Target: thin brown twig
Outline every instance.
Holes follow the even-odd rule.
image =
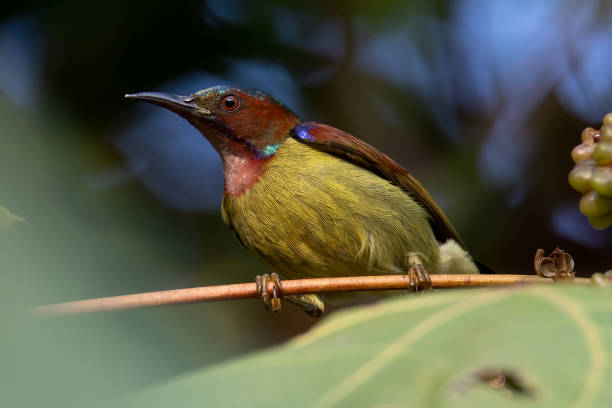
[[[260,296],[255,283],[242,283],[151,292],[85,300],[39,306],[34,308],[34,312],[39,315],[53,316],[136,308],[177,304],[209,302],[235,299],[256,298]],[[410,283],[408,275],[381,275],[379,276],[362,276],[331,278],[322,278],[291,280],[282,281],[282,292],[283,296],[300,294],[334,292],[386,290],[410,290]],[[451,274],[447,275],[430,275],[433,288],[472,287],[535,283],[553,283],[552,279],[529,275],[504,275]],[[591,282],[586,278],[575,278],[573,282],[582,284]],[[268,285],[268,291],[272,297],[272,286]]]

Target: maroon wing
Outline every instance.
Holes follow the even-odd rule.
[[[371,171],[395,184],[411,195],[422,207],[426,209],[430,217],[430,223],[437,239],[442,242],[450,238],[464,246],[463,242],[456,231],[432,197],[410,174],[393,160],[370,145],[358,139],[347,133],[333,127],[313,122],[305,122],[296,126],[291,133],[294,138],[315,148],[338,155],[357,164],[362,167]]]

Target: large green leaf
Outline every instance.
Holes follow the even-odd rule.
[[[10,228],[14,223],[19,222],[24,222],[24,219],[16,215],[11,213],[6,207],[0,206],[0,231]]]
[[[279,315],[267,315],[262,304],[254,300],[145,309],[53,318],[39,318],[23,313],[32,306],[65,301],[175,288],[249,281],[266,270],[235,238],[222,222],[218,214],[186,214],[165,209],[135,183],[102,187],[94,181],[122,165],[99,139],[104,139],[95,129],[79,127],[58,111],[58,104],[35,103],[36,110],[24,110],[11,105],[0,90],[0,407],[89,407],[98,401],[103,402],[190,371],[291,337],[312,323],[312,319],[295,309]]]
[[[556,287],[444,292],[418,297],[405,297],[338,313],[325,320],[309,332],[283,346],[184,376],[133,395],[120,403],[127,406],[294,407],[408,407],[501,407],[505,406],[598,407],[612,406],[612,378],[608,361],[612,345],[612,292],[605,288]],[[483,378],[483,373],[497,371],[505,374],[507,387],[492,387]]]

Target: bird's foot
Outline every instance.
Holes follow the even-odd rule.
[[[323,302],[320,297],[314,294],[304,294],[302,295],[296,295],[288,296],[287,300],[297,306],[310,316],[313,317],[320,317],[324,311],[325,306]]]
[[[273,273],[271,274],[257,275],[255,279],[257,290],[264,303],[266,310],[271,310],[274,312],[279,312],[282,308],[281,302],[282,292],[282,287],[280,278],[278,274]],[[271,297],[268,288],[269,281],[272,283],[272,295]]]
[[[409,284],[410,290],[415,292],[422,291],[431,290],[433,289],[431,280],[428,273],[425,268],[421,264],[417,264],[409,267],[407,274],[409,277]]]
[[[409,278],[409,289],[414,292],[432,290],[433,288],[431,280],[429,275],[427,271],[421,262],[420,258],[416,255],[409,255],[407,258],[407,274]]]

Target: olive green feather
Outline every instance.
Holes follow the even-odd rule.
[[[333,276],[345,276],[363,274],[400,273],[406,270],[406,256],[417,253],[427,270],[435,273],[438,269],[439,248],[429,223],[426,211],[413,200],[404,190],[364,168],[335,156],[288,138],[280,147],[259,182],[239,197],[225,196],[222,205],[223,216],[236,232],[245,246],[253,251],[274,271],[286,278]]]

